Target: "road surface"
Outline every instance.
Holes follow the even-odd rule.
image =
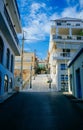
[[[78,110],[70,101],[67,97],[63,95],[59,92],[20,92],[9,99],[4,103],[1,105],[0,106],[0,130],[83,130],[83,115],[81,111],[78,111]]]

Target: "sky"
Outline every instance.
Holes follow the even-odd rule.
[[[79,18],[83,19],[83,0],[17,0],[17,3],[18,5],[21,18],[21,23],[23,31],[24,31],[24,36],[26,40],[24,42],[24,50],[30,52],[31,52],[35,51],[38,58],[39,57],[41,59],[46,59],[49,46],[50,36],[51,19],[52,20],[54,20],[60,18],[66,17]],[[23,35],[23,34],[19,34],[18,37],[21,45],[22,42],[21,40]]]

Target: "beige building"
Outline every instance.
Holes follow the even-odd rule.
[[[23,79],[24,83],[30,79],[30,75],[35,75],[35,71],[37,66],[36,57],[35,53],[31,52],[24,52],[23,57]],[[15,59],[15,73],[14,71],[15,77],[17,76],[20,76],[21,72],[21,56],[16,56]]]
[[[77,51],[80,45],[83,44],[83,36],[81,36],[81,34],[83,27],[83,21],[80,19],[72,18],[64,17],[66,18],[57,19],[52,21],[51,31],[50,36],[49,53],[49,59],[50,69],[50,73],[53,83],[55,83],[55,85],[58,91],[68,91],[68,72],[67,65],[68,61],[70,61],[72,57]]]

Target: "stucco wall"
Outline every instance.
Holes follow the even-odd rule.
[[[73,62],[68,71],[70,76],[71,73],[72,75],[72,92],[75,97],[77,97],[77,91],[76,78],[76,70],[79,69],[80,69],[80,81],[81,85],[82,99],[83,97],[83,53]],[[69,90],[71,93],[70,88],[70,80],[69,83]]]

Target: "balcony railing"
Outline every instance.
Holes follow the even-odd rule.
[[[72,36],[66,35],[57,35],[59,36],[53,35],[52,38],[52,40],[58,39],[61,40],[83,40],[83,36],[77,35]]]
[[[70,57],[70,53],[68,52],[63,52],[59,54],[61,55],[59,56],[66,57]]]
[[[17,3],[17,1],[15,0],[15,2],[17,9],[19,17],[20,20],[20,15]]]
[[[18,46],[19,41],[17,37],[17,35],[14,29],[14,27],[11,20],[7,10],[5,6],[4,7],[4,13],[7,21],[12,32]]]
[[[71,24],[73,23],[63,23],[59,22],[61,23],[56,23],[57,26],[75,26],[80,27],[78,26],[83,26],[83,24],[81,23]]]
[[[71,58],[74,54],[73,52],[72,54],[68,52],[55,52],[57,53],[53,56],[53,60],[60,59],[66,59],[64,58],[68,59],[72,59]]]

